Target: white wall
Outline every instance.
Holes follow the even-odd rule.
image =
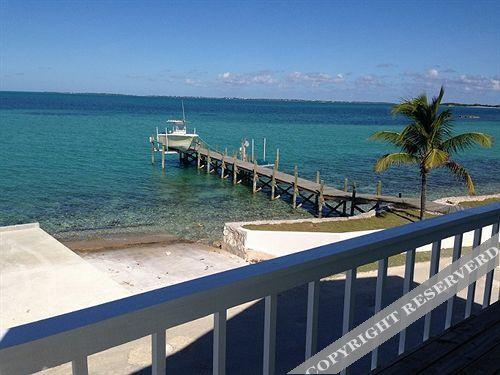
[[[373,230],[339,233],[313,232],[270,231],[249,230],[244,228],[239,228],[238,231],[242,232],[244,240],[244,248],[247,250],[252,250],[277,257],[344,240],[375,232],[380,230]],[[472,246],[473,238],[473,232],[464,233],[463,242],[463,246]],[[453,237],[442,240],[442,249],[453,248],[454,238]],[[492,226],[483,228],[483,241],[489,239],[491,235]],[[430,244],[419,248],[416,251],[430,251],[432,245]]]

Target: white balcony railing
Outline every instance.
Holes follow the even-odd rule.
[[[321,278],[346,271],[343,323],[343,334],[351,329],[354,317],[353,291],[356,280],[356,267],[378,261],[375,303],[375,313],[381,309],[384,286],[387,275],[388,257],[406,252],[406,260],[403,293],[408,292],[412,286],[416,248],[433,242],[430,266],[430,277],[438,271],[441,239],[455,236],[454,259],[460,258],[463,232],[474,231],[474,245],[481,243],[481,236],[488,238],[499,231],[500,203],[495,203],[367,235],[182,283],[9,329],[0,340],[0,374],[30,373],[72,361],[73,374],[87,374],[87,356],[148,335],[152,336],[152,374],[164,374],[166,365],[165,338],[166,329],[212,314],[214,315],[213,374],[225,374],[225,366],[227,309],[260,298],[265,298],[263,374],[274,374],[277,309],[277,293],[302,285],[308,284],[305,360],[317,352],[318,308]],[[493,271],[486,276],[483,308],[490,304],[493,279]],[[475,291],[475,283],[468,288],[465,317],[471,314]],[[454,298],[448,301],[445,321],[446,327],[451,326]],[[425,341],[430,333],[431,315],[427,314],[422,335]],[[399,336],[399,353],[405,351],[405,331]],[[377,367],[378,351],[372,353],[372,368]],[[492,225],[492,233],[483,233],[483,228]]]

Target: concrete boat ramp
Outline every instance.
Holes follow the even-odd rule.
[[[42,319],[128,296],[130,293],[107,276],[85,261],[39,227],[38,223],[0,227],[0,307],[1,311],[0,328],[4,330],[11,327]]]

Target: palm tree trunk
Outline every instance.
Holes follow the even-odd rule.
[[[427,178],[427,171],[423,170],[421,172],[421,189],[420,210],[420,220],[423,220],[426,207],[426,198]]]

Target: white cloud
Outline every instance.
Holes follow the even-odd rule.
[[[439,74],[438,70],[433,68],[428,70],[427,75],[430,78],[437,78]]]
[[[273,84],[278,82],[277,78],[275,78],[274,73],[270,71],[260,71],[262,72],[250,73],[239,73],[225,72],[218,75],[218,80],[223,83],[230,85],[238,85],[261,84]]]
[[[299,83],[303,84],[307,84],[316,87],[324,84],[335,83],[341,83],[345,81],[345,79],[343,75],[339,73],[334,77],[329,74],[325,73],[307,73],[296,71],[289,74],[286,78],[289,82]]]
[[[376,86],[381,86],[382,84],[379,77],[374,75],[368,74],[370,75],[364,75],[357,78],[356,83],[357,85],[365,87]]]
[[[496,91],[500,91],[500,79],[491,79],[492,89]]]

